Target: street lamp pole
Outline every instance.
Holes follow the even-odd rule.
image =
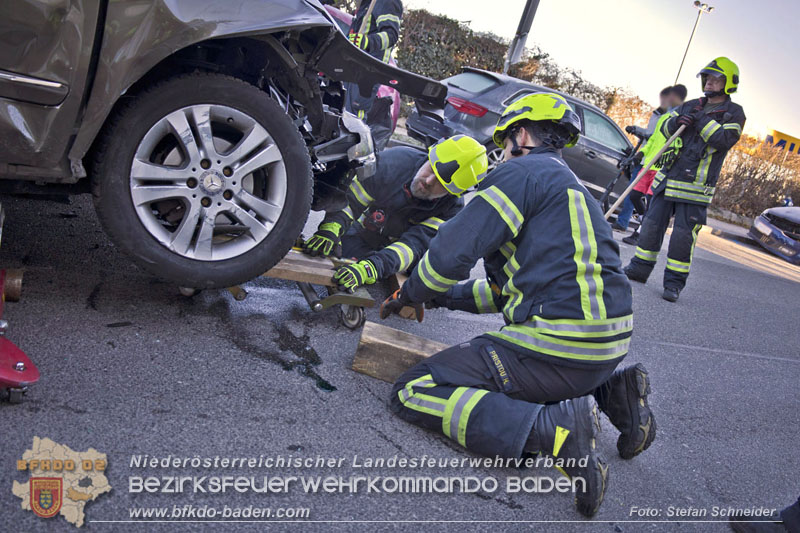
[[[715,8],[706,3],[702,3],[698,0],[694,0],[694,7],[698,9],[698,14],[685,51],[677,74],[675,80],[674,84],[677,84],[685,60],[690,46],[699,23],[702,13],[711,13]]]

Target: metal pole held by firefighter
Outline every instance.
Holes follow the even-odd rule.
[[[614,212],[622,203],[647,171],[649,171],[653,164],[658,161],[663,154],[681,134],[682,134],[686,127],[685,125],[681,125],[678,129],[666,142],[651,160],[641,170],[636,177],[623,192],[605,214],[605,218],[607,221]]]
[[[365,16],[361,23],[358,34],[364,34],[367,28],[375,6],[378,0],[372,0],[369,6]]]

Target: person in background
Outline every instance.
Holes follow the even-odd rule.
[[[633,134],[649,142],[659,120],[663,118],[671,110],[683,104],[688,93],[687,88],[681,84],[664,88],[660,93],[660,106],[652,112],[646,130],[636,126],[629,126],[625,128],[628,133]],[[630,195],[625,200],[616,221],[612,225],[613,230],[625,232],[635,211],[639,216],[643,217],[644,211],[640,210],[634,202],[634,198]],[[633,166],[631,172],[631,179],[635,179],[638,174],[647,162],[640,158],[639,163]],[[639,151],[643,151],[645,144]],[[644,189],[645,194],[649,187]],[[652,176],[649,181],[652,182]]]
[[[678,141],[673,142],[673,149],[665,152],[642,177],[632,190],[628,198],[634,206],[637,214],[643,219],[647,209],[648,199],[652,197],[651,186],[664,161],[669,160],[673,151],[677,150]],[[641,168],[646,167],[661,149],[668,139],[661,132],[660,127],[669,115],[664,113],[656,123],[656,127],[640,151],[641,157]],[[670,111],[683,104],[687,91],[684,85],[678,85],[670,89],[669,97]],[[639,228],[630,236],[623,238],[623,242],[632,245],[637,245],[639,234]]]
[[[381,61],[388,63],[400,35],[403,12],[403,3],[399,0],[362,0],[350,27],[348,38],[356,46]],[[370,126],[377,150],[382,150],[386,145],[391,135],[391,98],[377,98],[378,85],[374,85],[370,93],[362,94],[357,83],[345,83],[346,92],[345,108]],[[374,1],[374,6],[362,33],[361,28],[367,16],[372,1]]]
[[[654,196],[642,226],[640,239],[634,256],[624,270],[629,279],[645,284],[654,267],[670,220],[674,218],[674,225],[670,239],[667,264],[664,272],[662,297],[669,302],[676,302],[687,281],[699,231],[706,222],[707,208],[713,198],[722,165],[728,152],[739,140],[746,118],[742,107],[732,101],[730,95],[737,91],[740,79],[738,66],[727,57],[717,57],[697,73],[705,96],[690,101],[671,112],[661,126],[661,131],[667,139],[681,130],[680,142],[668,160],[660,160],[661,169],[657,174],[652,185]]]
[[[665,114],[669,106],[670,91],[674,88],[669,86],[661,90],[659,96],[660,102],[659,107],[652,111],[648,124],[646,129],[636,126],[631,125],[626,127],[625,131],[643,139],[648,139],[652,133],[659,118]],[[627,229],[634,212],[635,207],[629,196],[624,201],[620,212],[612,226],[614,230],[625,232]],[[631,174],[630,179],[635,179],[641,169],[641,165],[636,164],[631,169]]]

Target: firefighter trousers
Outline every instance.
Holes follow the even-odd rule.
[[[707,206],[673,201],[665,198],[662,192],[653,197],[642,224],[637,249],[629,265],[638,279],[647,279],[654,268],[670,220],[674,215],[674,223],[668,249],[667,263],[664,274],[663,284],[665,288],[683,289],[687,280],[699,231],[705,225]]]
[[[491,336],[485,335],[435,354],[404,373],[394,385],[390,399],[390,409],[406,421],[424,428],[440,432],[469,450],[488,457],[521,458],[538,413],[543,405],[594,393],[601,410],[607,403],[610,389],[609,380],[618,362],[577,367],[556,365],[500,344]]]

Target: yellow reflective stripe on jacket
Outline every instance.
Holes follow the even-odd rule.
[[[517,248],[513,242],[509,241],[500,247],[500,251],[503,256],[508,259],[516,252]]]
[[[575,341],[563,339],[540,333],[527,326],[514,324],[502,328],[499,332],[490,332],[489,334],[505,340],[521,347],[537,352],[562,358],[586,361],[605,361],[615,359],[624,356],[628,351],[630,344],[630,337],[608,342]]]
[[[441,225],[445,222],[443,219],[436,217],[431,217],[419,223],[419,225],[426,226],[438,231]]]
[[[523,299],[523,294],[515,285],[513,281],[514,276],[520,269],[520,265],[513,254],[506,263],[503,269],[508,278],[508,280],[502,290],[502,294],[506,297],[506,303],[503,309],[503,313],[509,320],[513,320],[514,312]]]
[[[569,213],[573,240],[575,248],[574,259],[577,268],[576,279],[580,289],[580,299],[585,319],[591,319],[606,318],[606,310],[603,299],[604,284],[601,276],[602,268],[597,261],[597,245],[591,220],[584,195],[575,189],[568,189],[569,200]]]
[[[591,338],[613,337],[625,333],[631,332],[633,328],[633,314],[620,317],[592,320],[562,319],[548,319],[537,316],[532,317],[529,321],[519,325],[527,327],[536,332],[560,337]]]
[[[710,204],[712,200],[712,197],[703,195],[690,193],[672,189],[668,188],[665,192],[665,197],[670,198],[682,200],[687,200],[705,204]]]
[[[667,187],[677,189],[703,194],[705,194],[709,191],[713,192],[715,189],[715,187],[709,187],[701,184],[686,182],[678,180],[668,179],[667,183]]]
[[[379,25],[384,22],[394,22],[399,26],[401,23],[401,17],[391,14],[385,14],[376,18],[376,24]]]
[[[393,251],[398,257],[400,261],[400,265],[397,271],[403,271],[407,269],[413,261],[414,257],[413,250],[406,244],[402,242],[395,242],[384,249]]]
[[[388,33],[384,32],[380,32],[376,34],[380,39],[381,43],[381,45],[380,49],[384,50],[388,48],[390,46]]]
[[[476,307],[480,313],[497,313],[498,311],[494,301],[494,295],[490,283],[485,278],[480,280],[476,280],[473,284],[472,291]]]
[[[370,196],[360,183],[357,178],[354,178],[350,186],[350,190],[354,195],[359,202],[365,207],[375,200],[371,195]]]
[[[685,182],[668,178],[665,193],[665,197],[689,200],[707,204],[712,201],[715,191],[715,187],[709,187],[701,184]],[[703,166],[701,162],[701,167],[698,171],[699,175]]]
[[[352,210],[349,205],[342,210],[345,214],[351,221],[354,220],[354,214]]]
[[[655,190],[663,180],[666,176],[659,170],[658,169],[654,178],[650,188],[651,190]]]
[[[712,119],[700,130],[699,134],[702,139],[707,142],[712,135],[721,128],[720,124]]]
[[[742,132],[742,127],[740,124],[736,123],[727,123],[722,125],[723,129],[728,129],[737,131],[740,135]]]
[[[493,186],[488,189],[483,191],[479,191],[475,196],[483,199],[489,203],[497,212],[510,229],[516,238],[524,221],[522,214],[514,203],[496,186]]]
[[[457,280],[453,280],[440,275],[433,268],[430,263],[428,252],[426,252],[423,257],[418,266],[417,271],[422,282],[431,290],[438,292],[445,292],[453,285],[457,283]]]

